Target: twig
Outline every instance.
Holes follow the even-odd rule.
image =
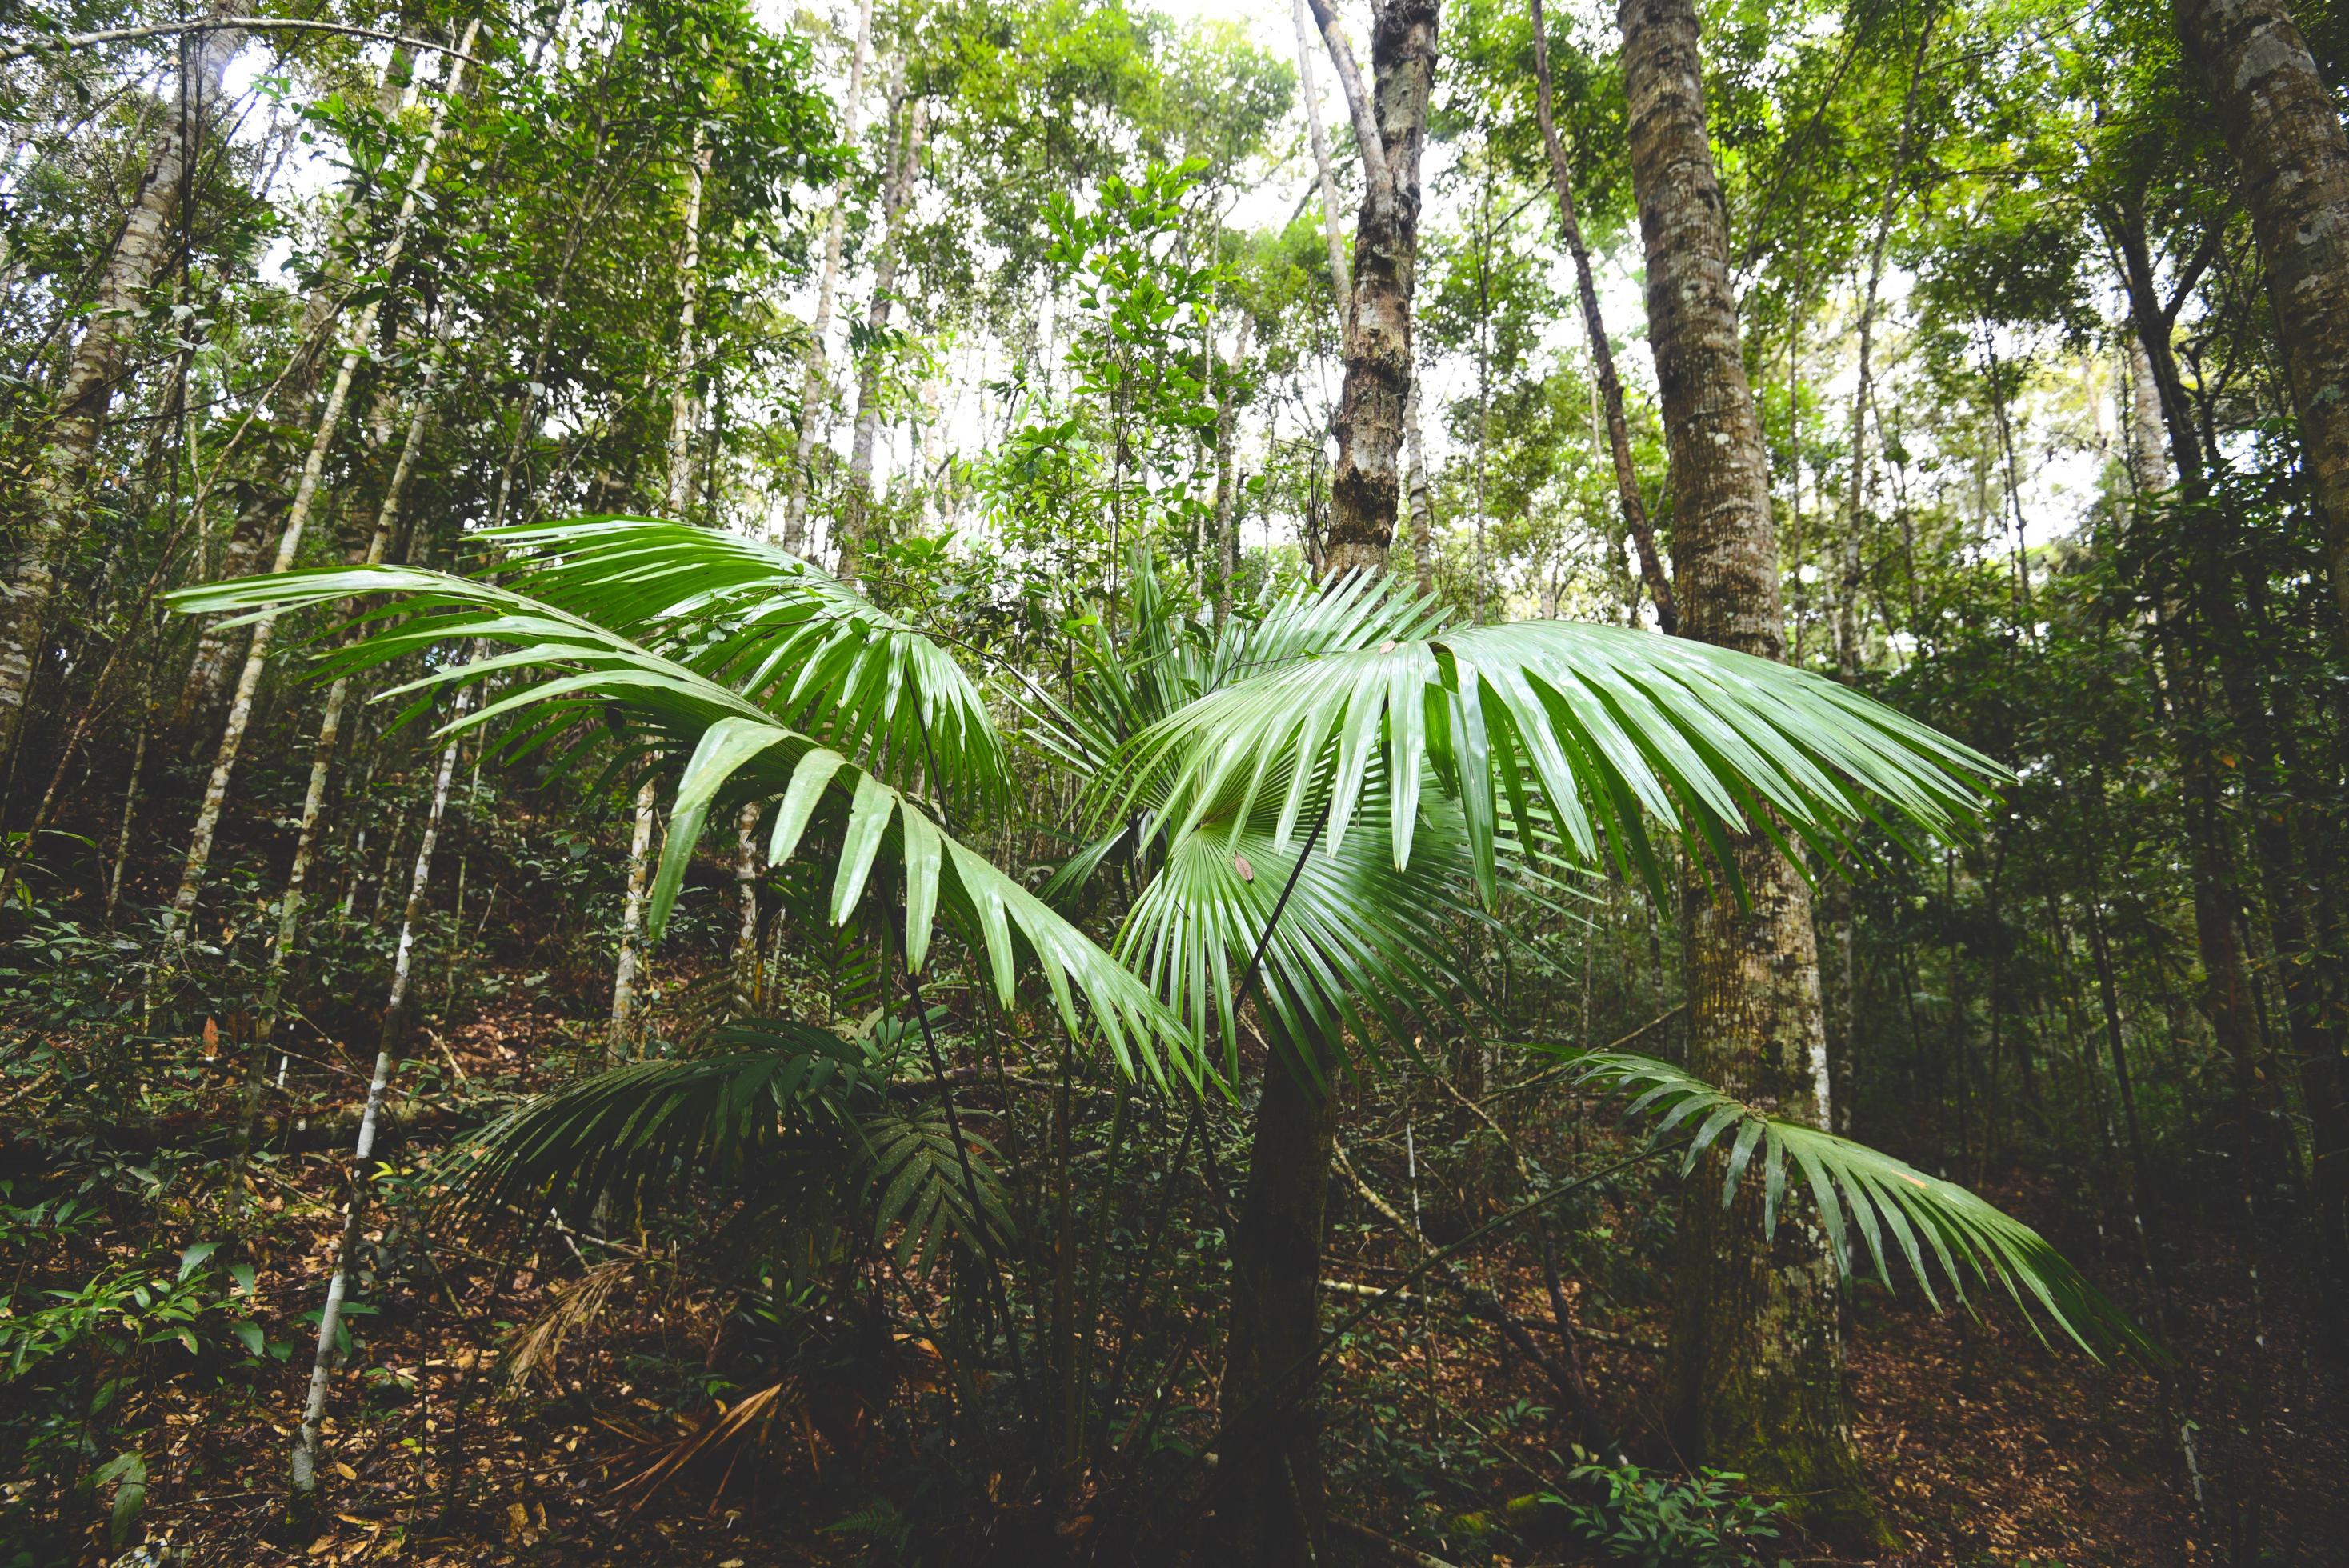
[[[410,48],[445,54],[480,67],[486,63],[453,46],[378,29],[326,21],[285,18],[216,17],[163,24],[103,29],[83,34],[29,39],[0,49],[0,67],[47,50],[74,51],[96,45],[213,31],[313,31],[398,44]]]

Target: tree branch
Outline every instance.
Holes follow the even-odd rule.
[[[45,51],[78,49],[97,45],[222,30],[247,32],[279,31],[312,31],[403,45],[411,48],[448,55],[480,67],[486,63],[456,47],[403,35],[367,27],[324,21],[285,18],[215,17],[172,23],[105,29],[86,33],[29,39],[0,48],[0,67]]]
[[[1382,217],[1391,210],[1395,198],[1392,177],[1374,108],[1330,0],[1308,0],[1330,57],[1332,67],[1350,111],[1361,153],[1370,200]]]

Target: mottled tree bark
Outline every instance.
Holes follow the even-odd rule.
[[[1641,578],[1656,609],[1659,628],[1668,635],[1677,633],[1678,613],[1643,501],[1630,448],[1621,385],[1596,292],[1593,270],[1573,197],[1571,165],[1553,118],[1551,77],[1541,0],[1530,0],[1537,92],[1537,114],[1549,160],[1562,235],[1574,263],[1579,303],[1604,410],[1609,451],[1622,519],[1639,556]]]
[[[1696,14],[1691,0],[1625,0],[1619,12],[1630,115],[1630,160],[1646,256],[1648,315],[1669,443],[1678,601],[1683,634],[1765,658],[1782,656],[1782,604],[1766,455],[1741,351],[1724,211],[1705,125]],[[1744,1471],[1763,1489],[1787,1496],[1808,1529],[1843,1542],[1877,1544],[1887,1535],[1866,1492],[1849,1432],[1836,1270],[1816,1225],[1796,1215],[1764,1242],[1756,1183],[1724,1211],[1718,1153],[1685,1186],[1671,1343],[1673,1438],[1687,1460]],[[1752,905],[1744,911],[1722,882],[1692,875],[1684,895],[1690,1066],[1702,1076],[1781,1117],[1821,1127],[1829,1123],[1826,1059],[1814,932],[1806,884],[1763,835],[1750,834],[1733,851]]]
[[[1435,0],[1381,0],[1373,7],[1372,84],[1367,97],[1326,0],[1311,0],[1362,143],[1366,190],[1358,215],[1350,284],[1350,321],[1344,351],[1344,375],[1335,424],[1338,444],[1323,562],[1323,574],[1384,569],[1402,496],[1403,412],[1413,374],[1412,316],[1421,194],[1420,166],[1436,59],[1439,6]]]
[[[638,1026],[636,1019],[637,978],[643,960],[644,919],[651,861],[651,845],[657,813],[656,781],[647,776],[636,791],[612,1002],[606,1062],[626,1061],[634,1057]]]
[[[188,42],[180,97],[162,116],[163,131],[145,167],[49,413],[47,434],[26,476],[25,520],[0,602],[0,759],[16,748],[47,626],[63,555],[82,522],[82,490],[96,446],[146,308],[146,295],[172,253],[172,239],[195,148],[221,98],[225,69],[243,41],[232,28],[198,32]]]
[[[874,290],[867,314],[867,327],[874,341],[868,345],[860,371],[848,489],[838,547],[837,575],[844,582],[857,581],[865,552],[874,541],[869,538],[872,477],[880,416],[883,351],[877,340],[889,326],[896,283],[902,227],[924,141],[926,106],[917,98],[909,107],[904,103],[904,62],[901,57],[893,67],[891,99],[893,119],[903,111],[903,144],[885,194],[883,239],[875,263]]]
[[[1322,118],[1313,64],[1313,36],[1305,0],[1293,0],[1292,14],[1298,41],[1299,93],[1304,107],[1311,149],[1315,159],[1324,239],[1328,253],[1341,356],[1349,333],[1351,283],[1339,218],[1339,198],[1330,141]]]
[[[2324,521],[2327,561],[2343,634],[2349,638],[2349,135],[2306,43],[2281,0],[2175,0],[2174,15],[2185,57],[2200,69],[2240,177],[2239,193],[2250,211],[2279,327],[2279,338]]]
[[[822,421],[820,411],[826,396],[828,344],[845,232],[849,177],[844,174],[834,189],[802,382],[794,459],[788,475],[782,545],[795,553],[807,546],[806,504],[810,466]],[[872,25],[873,0],[862,0],[842,117],[842,143],[854,148],[856,141],[862,105],[863,82]]]

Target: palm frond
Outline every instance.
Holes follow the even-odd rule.
[[[1398,866],[1412,855],[1423,761],[1443,791],[1458,797],[1480,889],[1488,902],[1496,894],[1495,835],[1502,797],[1528,841],[1536,802],[1546,804],[1567,851],[1588,863],[1609,852],[1661,894],[1665,878],[1644,826],[1650,815],[1712,848],[1714,863],[1733,877],[1727,841],[1751,830],[1795,833],[1823,850],[1848,841],[1863,822],[1945,831],[1978,812],[1984,785],[2008,776],[1996,763],[1871,699],[1806,671],[1685,640],[1628,629],[1543,621],[1472,627],[1315,656],[1204,696],[1130,741],[1096,796],[1098,820],[1114,820],[1145,799],[1165,811],[1174,839],[1211,814],[1247,819],[1278,779],[1276,845],[1285,848],[1295,835],[1323,758],[1332,760],[1324,841],[1334,851],[1353,828],[1374,758],[1402,785],[1388,798],[1388,837]]]
[[[529,1101],[491,1124],[451,1153],[440,1170],[450,1208],[464,1217],[490,1217],[510,1209],[535,1214],[549,1195],[576,1212],[602,1199],[634,1199],[688,1171],[722,1181],[774,1161],[793,1128],[847,1125],[850,1102],[874,1068],[862,1047],[822,1029],[770,1020],[753,1035],[764,1047],[691,1060],[657,1060],[622,1066]]]
[[[2158,1359],[2163,1352],[2038,1233],[1961,1186],[1933,1177],[1868,1147],[1816,1129],[1771,1118],[1671,1064],[1636,1054],[1581,1051],[1537,1045],[1528,1048],[1562,1057],[1573,1079],[1634,1095],[1626,1113],[1652,1116],[1658,1138],[1685,1128],[1691,1136],[1680,1170],[1685,1177],[1709,1149],[1724,1150],[1723,1202],[1727,1207],[1760,1158],[1764,1235],[1774,1235],[1790,1180],[1807,1191],[1838,1266],[1849,1274],[1857,1268],[1855,1231],[1877,1277],[1890,1288],[1889,1257],[1898,1254],[1937,1309],[1936,1275],[1968,1308],[1967,1280],[1999,1283],[2037,1328],[2034,1306],[2092,1356],[2119,1348]]]
[[[992,1144],[965,1127],[963,1153],[958,1156],[942,1108],[933,1105],[911,1112],[878,1111],[861,1119],[862,1166],[877,1244],[887,1245],[891,1231],[897,1233],[895,1253],[900,1268],[926,1274],[949,1239],[980,1253],[995,1253],[1009,1237],[1012,1226],[1010,1198]],[[970,1179],[963,1172],[967,1156]]]
[[[475,537],[503,552],[498,577],[507,587],[635,639],[743,696],[773,717],[818,738],[901,788],[926,777],[934,752],[943,789],[973,800],[999,796],[1007,775],[1002,742],[981,694],[958,663],[932,639],[806,561],[754,540],[673,522],[630,517],[600,517],[490,531]]]
[[[443,736],[552,710],[557,722],[603,718],[641,758],[683,757],[669,828],[647,908],[648,930],[662,929],[710,811],[755,799],[771,802],[770,861],[789,861],[820,824],[825,844],[838,844],[829,906],[832,923],[843,924],[870,898],[900,909],[905,962],[917,973],[925,966],[936,918],[947,915],[984,961],[999,1002],[1012,1006],[1020,968],[1039,969],[1068,1028],[1081,1031],[1080,995],[1123,1069],[1164,1078],[1168,1057],[1195,1086],[1200,1074],[1183,1027],[1130,973],[1012,877],[940,828],[921,806],[814,737],[791,727],[719,681],[586,618],[502,587],[413,568],[368,567],[286,573],[182,590],[172,600],[182,612],[261,614],[383,592],[402,593],[403,618],[328,653],[320,662],[333,674],[358,673],[449,642],[502,641],[512,651],[439,667],[381,696],[428,698],[440,688],[500,678],[512,687],[441,727]]]

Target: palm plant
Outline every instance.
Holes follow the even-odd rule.
[[[1003,744],[976,684],[937,644],[791,555],[744,541],[644,520],[604,519],[488,535],[508,555],[498,583],[391,567],[293,573],[182,592],[181,610],[258,615],[369,593],[398,594],[371,632],[324,655],[326,674],[375,672],[457,642],[505,647],[391,685],[420,712],[445,687],[498,678],[512,689],[443,728],[497,726],[510,752],[538,747],[671,779],[675,803],[649,921],[663,923],[710,810],[763,801],[777,864],[821,842],[835,862],[825,914],[835,927],[861,921],[893,946],[911,990],[944,920],[1010,1007],[1023,972],[1039,976],[1071,1040],[1099,1038],[1124,1075],[1196,1094],[1237,1091],[1247,995],[1268,1054],[1237,1235],[1221,1473],[1278,1480],[1230,1502],[1243,1555],[1288,1551],[1319,1492],[1311,1427],[1299,1411],[1321,1357],[1314,1296],[1336,1078],[1441,1015],[1478,1006],[1460,933],[1492,915],[1503,883],[1555,899],[1566,867],[1614,864],[1661,891],[1665,874],[1651,820],[1733,884],[1733,842],[1753,833],[1857,855],[1867,835],[1946,834],[1971,818],[1998,765],[1846,688],[1788,667],[1639,632],[1549,623],[1459,627],[1399,585],[1361,579],[1278,597],[1216,633],[1174,613],[1146,559],[1136,562],[1127,643],[1096,634],[1071,690],[1021,694],[1030,744],[1090,782],[1094,835],[1038,897],[939,824],[924,794],[979,812],[1009,799]],[[888,1095],[872,1072],[797,1030],[745,1056],[636,1065],[514,1112],[459,1168],[460,1195],[501,1202],[559,1187],[578,1199],[705,1167],[795,1169],[782,1157],[813,1114],[798,1074],[825,1069]],[[1972,1197],[1840,1140],[1783,1126],[1659,1065],[1586,1058],[1577,1070],[1649,1081],[1661,1128],[1700,1151],[1728,1137],[1733,1190],[1759,1148],[1775,1217],[1790,1160],[1839,1242],[1847,1212],[1882,1269],[1884,1234],[1919,1278],[1995,1275],[2092,1348],[2134,1334],[2040,1239]],[[982,1257],[1006,1223],[945,1100],[945,1141],[918,1133],[926,1175],[874,1211]],[[1140,886],[1107,953],[1061,914],[1105,864],[1123,861]]]

